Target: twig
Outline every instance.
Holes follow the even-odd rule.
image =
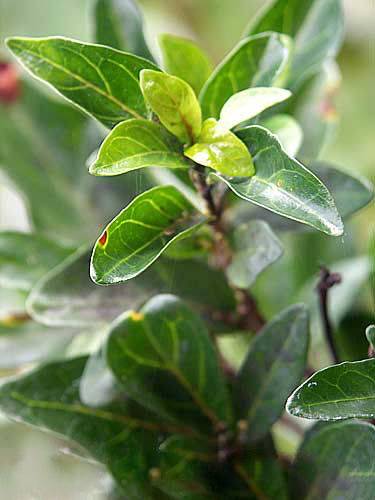
[[[337,273],[332,273],[325,266],[321,266],[320,271],[320,280],[316,288],[319,298],[321,316],[326,338],[328,342],[335,364],[339,363],[340,361],[335,345],[333,335],[333,329],[328,310],[328,290],[342,281],[341,275]]]

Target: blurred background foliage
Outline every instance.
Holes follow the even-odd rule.
[[[358,353],[356,360],[366,356],[367,345],[364,339],[364,327],[373,320],[373,306],[366,264],[360,256],[366,253],[375,227],[375,204],[373,203],[347,224],[345,235],[337,239],[311,233],[303,233],[282,238],[288,240],[284,258],[263,275],[256,285],[255,291],[264,312],[268,317],[295,300],[312,300],[316,270],[319,262],[330,264],[339,260],[338,269],[344,271],[345,281],[334,298],[337,314],[334,319],[341,342],[339,349],[343,359],[347,359],[348,342],[357,345],[349,351]],[[323,154],[324,158],[351,172],[364,175],[375,184],[375,97],[375,0],[344,0],[347,28],[346,39],[338,59],[342,74],[342,86],[335,99],[340,121],[332,141]],[[9,423],[0,421],[0,499],[12,500],[106,499],[111,485],[104,471],[93,464],[77,461],[60,453],[62,442],[26,428],[22,432]],[[194,39],[209,53],[215,62],[219,62],[238,40],[250,18],[266,2],[262,0],[140,0],[146,19],[147,38],[153,50],[157,55],[157,34],[164,32],[179,34]],[[10,57],[1,41],[8,35],[37,36],[62,35],[88,41],[92,39],[90,31],[90,16],[91,0],[0,0],[0,58]],[[0,177],[0,229],[28,229],[26,212],[21,199]],[[315,335],[312,364],[317,368],[329,364],[329,355],[325,352],[319,335]],[[349,314],[345,305],[355,306]],[[231,353],[237,361],[240,353]],[[230,355],[230,339],[226,339]],[[313,328],[318,327],[313,321]]]

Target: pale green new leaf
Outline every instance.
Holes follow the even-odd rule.
[[[131,0],[96,0],[94,7],[94,34],[96,43],[105,45],[134,54],[152,61],[154,60],[146,44],[143,32],[143,18],[136,3]]]
[[[184,144],[190,144],[195,142],[201,131],[202,122],[201,111],[199,104],[192,88],[185,82],[179,78],[161,72],[150,70],[142,70],[140,77],[140,82],[143,94],[146,101],[153,111],[159,118],[163,125]]]
[[[171,243],[189,235],[196,230],[205,222],[206,218],[194,208],[192,204],[173,186],[162,186],[148,190],[133,200],[105,229],[95,246],[91,262],[91,277],[96,283],[104,285],[118,283],[133,278],[142,272],[154,262]]]
[[[192,41],[175,35],[167,34],[160,35],[159,41],[162,52],[164,67],[167,72],[182,79],[188,83],[198,95],[202,87],[209,77],[213,69],[212,63],[199,47]]]
[[[255,220],[240,225],[235,228],[233,236],[233,257],[227,271],[227,275],[230,282],[236,286],[242,288],[249,288],[263,271],[282,256],[283,250],[281,242],[272,231],[266,222],[259,220]]]
[[[220,112],[226,101],[234,94],[252,87],[283,86],[290,62],[291,54],[291,40],[287,36],[274,33],[266,33],[245,39],[237,45],[214,71],[202,89],[199,97],[202,108],[203,118],[219,118]]]
[[[278,114],[260,121],[259,125],[260,125],[266,128],[275,135],[276,135],[283,148],[283,149],[288,156],[295,157],[299,151],[302,144],[304,135],[301,127],[295,118],[286,114]]]
[[[343,232],[343,224],[332,197],[328,190],[317,177],[296,160],[290,157],[284,152],[278,139],[263,127],[251,126],[238,131],[237,135],[247,146],[254,159],[256,174],[250,178],[240,179],[233,179],[215,174],[220,179],[224,181],[239,197],[263,207],[285,217],[304,223],[333,236],[340,236]]]
[[[105,46],[83,43],[65,38],[54,37],[38,39],[15,37],[7,40],[8,46],[21,63],[35,76],[51,85],[62,95],[82,109],[96,118],[106,126],[111,127],[122,121],[132,118],[141,118],[149,116],[146,108],[139,83],[139,74],[141,70],[146,69],[158,70],[157,66],[146,60]]]
[[[160,125],[154,122],[144,120],[132,119],[117,125],[109,134],[101,146],[96,159],[91,165],[89,170],[91,174],[95,175],[106,176],[119,175],[134,170],[146,167],[189,168],[189,164],[183,155],[183,150],[181,144]]]
[[[237,176],[242,177],[254,175],[254,167],[252,158],[245,144],[234,134],[219,122],[212,118],[205,121],[202,127],[202,132],[196,143],[185,151],[184,155],[198,163],[229,176]]]
[[[241,123],[254,117],[271,107],[286,100],[291,96],[291,92],[282,88],[272,87],[254,87],[256,88],[246,89],[231,96],[221,109],[219,122],[225,127],[230,129]]]

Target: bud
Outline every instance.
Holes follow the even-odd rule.
[[[11,103],[19,97],[20,93],[20,84],[17,70],[12,64],[4,62],[0,62],[0,102],[7,103]]]

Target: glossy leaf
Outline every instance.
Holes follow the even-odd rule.
[[[266,33],[257,36],[246,38],[234,48],[214,71],[202,89],[200,99],[204,118],[219,118],[222,107],[231,96],[236,93],[252,87],[283,86],[285,75],[289,65],[291,54],[291,42],[288,37],[274,33]]]
[[[317,177],[296,160],[290,157],[283,151],[277,138],[261,126],[251,126],[240,130],[237,134],[242,141],[247,145],[254,159],[256,174],[249,179],[233,179],[217,176],[226,183],[235,194],[244,199],[285,217],[304,223],[333,236],[340,236],[343,232],[343,224],[330,193]]]
[[[213,68],[212,63],[199,47],[192,41],[175,35],[167,34],[160,35],[159,41],[162,52],[164,67],[167,72],[182,79],[188,83],[198,95],[202,87],[212,72]]]
[[[185,156],[193,160],[197,163],[208,167],[229,176],[250,176],[254,174],[254,170],[253,161],[247,147],[231,132],[220,123],[213,119],[207,119],[203,124],[202,131],[197,142],[185,151]]]
[[[260,121],[260,125],[267,129],[276,136],[281,144],[283,149],[288,156],[295,157],[300,149],[303,141],[303,130],[299,124],[292,116],[285,114],[279,114]]]
[[[97,284],[113,284],[128,280],[138,275],[153,263],[172,242],[189,235],[201,226],[205,220],[204,216],[198,213],[186,198],[174,186],[160,186],[145,192],[132,201],[105,229],[95,246],[91,262],[91,277]]]
[[[316,373],[292,394],[288,402],[287,408],[289,412],[297,416],[322,420],[339,420],[357,417],[362,418],[375,418],[375,360],[368,359],[361,361],[344,363],[326,368]]]
[[[118,319],[112,326],[107,345],[107,356],[108,364],[117,378],[122,383],[127,394],[147,408],[153,410],[167,418],[181,421],[183,407],[183,421],[198,422],[198,427],[205,425],[204,416],[215,428],[221,422],[229,423],[231,419],[231,407],[226,387],[217,359],[214,347],[203,323],[179,299],[171,295],[159,295],[150,300],[139,312],[128,313]]]
[[[64,247],[41,235],[9,231],[0,233],[0,286],[10,288],[15,288],[20,290],[29,291],[34,284],[49,270],[54,267],[66,258],[69,254],[73,252],[72,248]]]
[[[43,366],[43,367],[2,386],[0,390],[0,408],[7,415],[29,424],[47,429],[72,439],[83,447],[97,460],[104,463],[121,486],[126,489],[127,494],[131,500],[151,499],[148,484],[148,471],[155,452],[155,439],[153,433],[153,425],[149,422],[126,412],[126,407],[114,406],[99,410],[83,405],[79,398],[77,383],[82,374],[87,358],[77,358]]]
[[[366,337],[372,349],[375,349],[375,325],[370,325],[366,330]]]
[[[90,173],[95,175],[106,176],[117,175],[141,168],[148,167],[187,168],[190,166],[183,155],[182,146],[161,126],[155,122],[133,119],[119,124],[112,130],[103,143],[94,162],[90,165]]]
[[[185,82],[179,78],[156,71],[150,70],[142,70],[140,77],[140,82],[144,97],[154,113],[158,116],[163,125],[184,144],[190,144],[195,142],[201,131],[202,122],[201,111],[199,104],[192,88]]]
[[[152,63],[144,59],[103,46],[83,43],[68,39],[55,37],[35,39],[17,37],[8,39],[7,45],[20,61],[33,75],[49,84],[65,97],[86,112],[96,118],[106,126],[111,127],[122,121],[132,118],[142,118],[148,115],[139,84],[139,72],[146,68],[158,70]]]
[[[291,482],[295,494],[295,498],[301,500],[326,500],[330,499],[353,500],[357,498],[363,500],[372,500],[375,486],[375,473],[373,457],[375,449],[375,430],[371,424],[357,422],[347,422],[343,423],[316,425],[308,434],[298,453],[294,464]]]
[[[343,37],[344,25],[342,0],[310,0],[306,1],[296,0],[276,0],[270,7],[265,9],[250,25],[244,34],[251,35],[271,30],[291,36],[295,41],[295,46],[292,66],[290,71],[289,84],[292,89],[298,88],[307,78],[318,71],[326,59],[335,56],[340,46]]]
[[[131,0],[96,0],[94,7],[94,23],[95,39],[96,43],[106,45],[113,48],[129,52],[152,61],[154,61],[145,41],[143,33],[143,19],[136,3]]]
[[[256,87],[254,88],[246,89],[231,96],[221,109],[220,116],[220,123],[225,127],[230,129],[241,123],[254,117],[261,113],[267,109],[288,99],[291,95],[290,91],[281,88],[273,87]]]
[[[287,397],[293,389],[301,380],[303,376],[306,362],[309,334],[308,313],[304,305],[297,305],[289,308],[281,313],[273,320],[254,338],[249,351],[236,379],[235,386],[235,402],[238,416],[247,420],[249,427],[248,431],[250,439],[254,441],[265,435],[273,423],[279,418],[283,411]]]
[[[67,346],[72,339],[78,332],[67,328],[52,329],[29,320],[24,320],[9,324],[0,321],[0,369],[11,369],[21,367],[27,364],[35,363],[50,358],[62,356]]]
[[[282,244],[269,227],[264,221],[256,220],[248,223],[241,224],[235,228],[233,236],[234,254],[231,262],[227,270],[227,276],[231,283],[240,288],[248,288],[254,283],[256,279],[265,269],[282,256],[283,251]]]

